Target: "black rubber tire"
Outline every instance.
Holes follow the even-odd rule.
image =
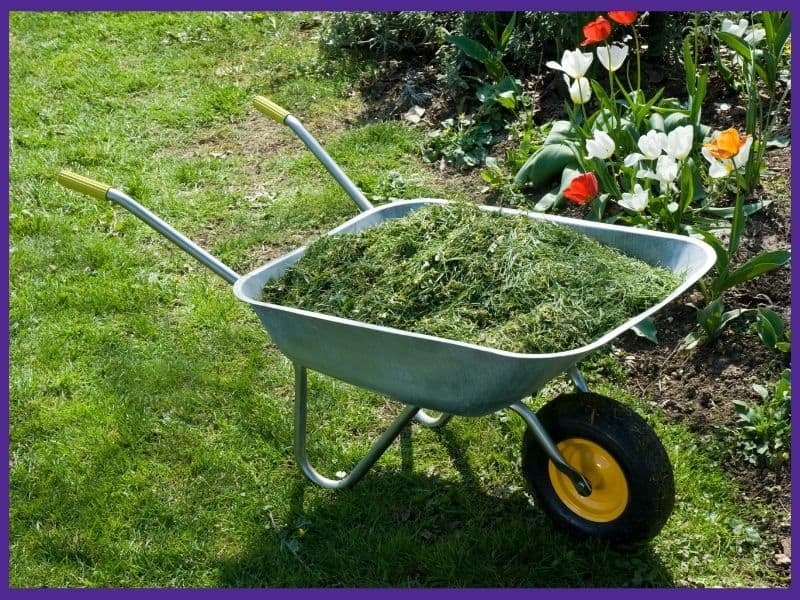
[[[593,393],[573,393],[559,396],[540,409],[536,415],[556,444],[568,438],[581,437],[596,443],[615,458],[623,472],[628,488],[628,501],[622,513],[610,522],[597,522],[588,520],[577,514],[562,501],[554,490],[548,471],[549,459],[529,429],[525,432],[522,449],[522,471],[538,504],[558,527],[577,537],[592,537],[602,539],[615,546],[635,546],[650,540],[659,533],[671,514],[675,497],[673,470],[665,449],[654,432],[644,420],[631,409],[612,399]]]

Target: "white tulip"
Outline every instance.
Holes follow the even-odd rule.
[[[738,37],[742,37],[744,34],[749,24],[747,20],[743,19],[739,20],[738,25],[731,20],[726,18],[722,20],[721,29],[722,32],[729,33]]]
[[[644,190],[640,184],[635,184],[633,193],[622,193],[622,199],[617,202],[625,208],[634,212],[642,212],[647,206],[649,202],[649,194],[648,190]]]
[[[656,175],[659,181],[665,184],[670,184],[675,180],[678,174],[678,165],[673,157],[667,155],[663,155],[658,157],[656,165]]]
[[[766,37],[766,31],[761,27],[755,25],[744,35],[743,40],[752,47],[758,46],[761,41]]]
[[[569,89],[570,96],[572,101],[575,105],[580,105],[590,101],[592,93],[589,80],[585,77],[581,77],[570,83],[568,76],[564,74],[564,79]]]
[[[653,160],[662,154],[662,150],[666,149],[668,138],[665,133],[654,130],[650,130],[647,134],[640,137],[637,145],[647,159]]]
[[[639,153],[631,153],[624,158],[623,164],[627,167],[631,167],[637,164],[641,160],[646,158],[645,156]]]
[[[622,65],[629,52],[629,46],[619,43],[615,43],[611,45],[603,46],[597,48],[597,56],[602,65],[609,71],[613,72],[619,69]]]
[[[604,160],[610,158],[615,149],[615,144],[613,139],[605,132],[601,130],[595,130],[593,139],[586,140],[587,159],[598,158]]]
[[[667,142],[664,148],[670,156],[678,160],[685,160],[692,148],[693,142],[694,127],[690,124],[673,129],[667,136]]]
[[[592,54],[582,52],[578,49],[572,51],[566,50],[563,54],[562,59],[560,64],[554,61],[548,61],[545,65],[551,68],[562,71],[573,79],[578,79],[584,77],[588,69],[592,62],[593,58]]]

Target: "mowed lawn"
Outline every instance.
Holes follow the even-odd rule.
[[[338,493],[317,488],[301,475],[292,454],[293,372],[247,307],[238,302],[224,282],[121,209],[68,191],[55,184],[59,168],[68,168],[123,189],[242,274],[355,215],[356,207],[293,136],[252,109],[252,96],[263,93],[291,110],[315,133],[368,196],[469,198],[471,193],[420,160],[425,132],[398,121],[370,121],[358,86],[370,67],[322,57],[314,15],[279,13],[15,13],[11,15],[10,388],[10,580],[13,587],[101,587],[488,586],[511,587],[656,586],[785,586],[768,567],[774,550],[757,533],[764,509],[745,503],[709,445],[679,425],[666,423],[648,400],[623,394],[624,373],[611,354],[594,357],[581,366],[593,388],[633,405],[656,428],[676,469],[676,510],[661,535],[645,548],[623,554],[591,541],[577,542],[553,529],[528,494],[518,465],[523,422],[506,411],[478,419],[454,419],[440,432],[411,427],[356,488]],[[309,455],[324,474],[350,469],[400,407],[391,401],[320,375],[310,380]],[[569,386],[558,379],[530,404],[536,407]]]

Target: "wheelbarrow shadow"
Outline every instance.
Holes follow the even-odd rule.
[[[620,587],[638,586],[673,587],[673,577],[648,545],[622,554],[595,540],[580,541],[558,532],[522,489],[488,492],[473,472],[456,436],[446,428],[436,431],[460,476],[444,478],[413,471],[412,431],[405,430],[400,439],[402,469],[381,469],[380,464],[352,489],[336,492],[318,489],[300,475],[294,480],[288,514],[272,516],[256,530],[242,553],[218,564],[221,585],[235,587]]]

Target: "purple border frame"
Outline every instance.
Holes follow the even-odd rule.
[[[667,4],[651,0],[602,0],[598,2],[583,0],[547,0],[540,2],[512,0],[422,0],[256,0],[117,0],[10,0],[0,13],[3,31],[9,32],[9,11],[103,10],[192,10],[343,10],[485,10],[491,5],[491,10],[547,10],[601,12],[610,9],[620,9],[688,11],[707,10],[792,10],[790,0],[672,0]],[[441,598],[471,598],[491,594],[499,594],[504,598],[521,598],[537,592],[527,589],[490,590],[486,589],[283,589],[269,588],[265,590],[229,589],[224,590],[206,589],[189,590],[69,589],[50,590],[9,588],[9,543],[2,547],[1,566],[5,581],[4,587],[9,594],[36,598],[54,594],[60,597],[78,597],[101,594],[121,594],[126,597],[143,594],[201,597],[222,593],[243,597],[266,593],[280,597],[369,597],[378,594],[386,598],[397,598],[411,594]],[[2,467],[4,493],[2,497],[2,530],[5,540],[9,541],[9,387],[4,390],[5,401],[0,405],[6,454]],[[2,258],[6,273],[1,283],[3,292],[0,296],[4,315],[2,329],[4,335],[2,372],[7,381],[9,373],[9,248],[6,242],[2,247]],[[658,589],[645,592],[657,596],[720,593],[726,595],[789,595],[796,587],[792,578],[789,589],[728,589],[724,590]],[[640,589],[547,589],[548,596],[567,597],[590,593],[608,598],[627,597],[642,594]],[[2,99],[5,118],[9,122],[9,47],[7,38],[4,48],[3,72],[6,91]],[[796,347],[793,360],[793,387],[797,390],[799,360]],[[792,218],[791,241],[794,246],[800,236],[800,226]],[[793,482],[797,480],[797,455],[793,447],[791,477]],[[792,299],[800,290],[800,284],[793,271],[791,286]],[[796,29],[800,18],[800,11],[793,11],[791,28]],[[795,420],[792,427],[793,439],[797,440],[800,427]],[[791,174],[792,189],[797,189],[800,175]],[[3,161],[3,173],[8,183],[9,162]],[[8,157],[9,137],[3,134],[3,146]],[[7,243],[9,235],[7,217],[2,232]],[[7,214],[9,207],[9,195],[7,186],[4,197]],[[792,513],[800,505],[792,493]],[[800,125],[792,124],[792,137],[796,137]],[[798,108],[798,101],[792,97],[791,109]],[[791,199],[792,215],[798,203]],[[797,339],[797,331],[792,331],[793,338]],[[793,161],[798,153],[792,150]]]

